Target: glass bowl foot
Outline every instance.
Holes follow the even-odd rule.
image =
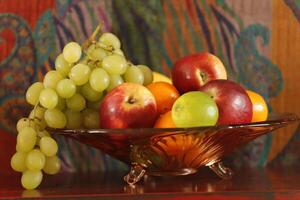
[[[217,175],[221,178],[224,179],[231,179],[233,175],[233,171],[229,168],[224,166],[222,162],[217,162],[211,165],[209,165],[209,168]]]
[[[131,166],[130,172],[126,175],[124,177],[124,181],[128,183],[129,185],[133,185],[141,180],[145,174],[146,171],[143,166],[137,163],[133,163]]]
[[[173,170],[165,171],[147,171],[147,174],[153,176],[180,176],[193,174],[197,172],[198,170],[194,168],[181,168],[183,169],[179,169],[172,171]]]

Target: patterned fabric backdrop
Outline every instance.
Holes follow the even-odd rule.
[[[299,88],[296,82],[298,73],[295,67],[300,64],[299,58],[300,54],[300,4],[298,0],[269,0],[265,1],[257,0],[242,1],[226,0],[151,0],[147,1],[127,0],[30,0],[26,1],[16,0],[0,0],[0,102],[0,160],[4,163],[0,167],[0,172],[10,172],[8,160],[15,148],[15,126],[17,119],[29,114],[30,106],[25,103],[24,94],[27,88],[32,82],[43,79],[43,75],[49,70],[54,68],[54,59],[68,41],[76,41],[81,43],[89,36],[100,21],[104,22],[104,31],[112,31],[121,39],[123,51],[135,63],[142,63],[149,66],[154,70],[169,74],[174,62],[179,58],[185,55],[202,51],[208,51],[215,54],[222,59],[228,71],[230,79],[237,81],[247,88],[261,93],[269,103],[271,110],[284,112],[291,111],[300,114],[300,109],[296,100],[289,100],[288,96],[300,97]],[[245,165],[262,166],[275,159],[275,164],[279,163],[287,165],[300,163],[298,146],[300,130],[295,127],[290,128],[258,139],[231,155],[228,160],[239,166]],[[63,168],[70,171],[109,170],[124,168],[123,164],[92,148],[61,137],[57,137],[60,149],[59,155],[63,162]]]

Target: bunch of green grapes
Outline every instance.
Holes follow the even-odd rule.
[[[93,40],[84,50],[77,42],[70,42],[64,47],[62,53],[55,59],[55,69],[46,73],[43,82],[34,82],[28,89],[26,93],[26,101],[34,107],[28,118],[23,118],[18,121],[17,126],[18,133],[17,138],[16,152],[11,159],[11,165],[14,170],[22,173],[21,183],[24,188],[29,189],[33,189],[39,186],[42,180],[43,175],[42,171],[48,174],[55,174],[59,172],[60,168],[60,162],[57,156],[58,146],[56,142],[47,131],[45,127],[56,128],[68,128],[72,129],[81,128],[95,129],[100,127],[99,122],[99,106],[104,95],[115,87],[125,82],[130,82],[147,85],[151,83],[153,79],[151,69],[144,65],[134,65],[126,59],[121,49],[121,44],[119,39],[112,33],[103,33],[97,40]]]

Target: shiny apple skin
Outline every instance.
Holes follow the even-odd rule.
[[[203,53],[194,54],[186,56],[177,60],[172,70],[172,77],[173,85],[178,89],[181,94],[191,91],[196,91],[202,86],[206,83],[212,80],[219,79],[227,79],[227,73],[225,68],[223,64],[219,58],[207,52],[201,52]]]
[[[157,117],[157,107],[155,99],[151,92],[145,87],[141,85],[132,83],[124,83],[115,88],[106,95],[101,103],[99,112],[100,114],[100,124],[101,128],[146,128],[153,127]]]
[[[244,88],[237,83],[229,80],[214,80],[207,83],[198,90],[205,92],[211,96],[215,101],[218,107],[219,113],[219,118],[217,124],[224,125],[250,123],[252,119],[252,105],[251,101]]]

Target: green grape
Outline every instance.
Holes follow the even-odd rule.
[[[99,110],[100,106],[102,100],[96,102],[92,102],[88,101],[87,103],[87,107],[93,109],[97,111]]]
[[[49,109],[52,109],[56,107],[58,102],[58,96],[55,90],[50,88],[45,88],[47,89],[43,89],[40,94],[39,101],[42,106]]]
[[[12,169],[18,172],[22,172],[26,170],[26,165],[25,161],[26,159],[27,153],[19,152],[17,152],[12,156],[11,161],[11,165]]]
[[[88,65],[91,72],[96,68],[97,68],[97,64],[95,63],[89,63]],[[98,61],[97,63],[99,63]]]
[[[58,97],[58,102],[56,107],[55,108],[60,110],[64,110],[66,106],[66,100],[60,97]]]
[[[80,61],[81,65],[82,64],[88,65],[90,62],[91,61],[88,56],[84,56]]]
[[[79,111],[83,110],[86,106],[86,102],[83,96],[78,93],[75,93],[71,98],[67,99],[66,100],[67,107],[75,111]]]
[[[61,55],[58,55],[55,61],[55,69],[59,72],[60,72],[63,77],[66,77],[69,73],[69,72],[72,67],[72,65],[70,64],[64,59],[63,54],[59,54]]]
[[[25,127],[21,129],[21,130],[17,136],[17,144],[21,152],[28,152],[33,149],[36,143],[37,135],[36,131],[31,127]]]
[[[83,111],[83,123],[86,128],[90,129],[94,129],[99,128],[99,112],[95,111],[96,110],[90,109],[88,108]]]
[[[103,49],[104,48],[98,47],[94,44],[92,44],[92,46],[91,44],[87,50],[87,54],[90,60],[95,61],[100,61],[107,56],[107,52]]]
[[[54,70],[50,70],[52,71],[47,72],[44,78],[43,83],[45,88],[50,88],[55,89],[58,82],[63,79],[63,77],[60,72]]]
[[[46,128],[46,123],[44,118],[40,119],[35,118],[33,119],[29,119],[30,127],[34,128],[36,130],[42,130]]]
[[[121,84],[124,83],[124,82],[121,76],[119,75],[110,75],[110,83],[107,89],[105,90],[109,91]]]
[[[37,134],[38,135],[36,144],[39,146],[40,146],[40,142],[41,138],[46,136],[51,137],[51,135],[49,134],[50,133],[45,130],[40,130],[42,131],[38,131]]]
[[[40,170],[44,167],[45,163],[45,156],[41,151],[37,149],[33,149],[33,150],[29,152],[26,158],[26,167],[30,170]]]
[[[124,75],[125,82],[129,82],[133,83],[142,84],[144,83],[144,76],[142,71],[136,66],[132,65],[133,66],[130,66],[127,70]]]
[[[77,62],[80,58],[82,53],[81,48],[79,44],[75,42],[69,42],[63,49],[63,56],[65,60],[69,63],[73,63]]]
[[[74,82],[72,80],[68,79],[61,79],[63,80],[59,81],[56,87],[56,90],[59,96],[63,98],[69,98],[73,96],[75,94],[76,90],[76,86]]]
[[[36,105],[38,103],[39,99],[40,93],[44,88],[43,83],[41,82],[37,82],[33,83],[27,90],[26,95],[26,100],[29,104],[33,105]]]
[[[122,50],[121,49],[118,49],[114,50],[114,53],[119,55],[124,56],[124,54]]]
[[[24,188],[30,190],[37,188],[40,184],[42,180],[43,176],[42,172],[40,170],[34,171],[28,170],[24,172],[23,173],[21,179],[21,183]]]
[[[43,118],[44,120],[44,114],[46,110],[46,109],[40,106],[36,106],[30,113],[29,118],[34,119],[34,118],[42,120]]]
[[[143,73],[144,77],[144,81],[143,85],[148,85],[153,82],[153,75],[152,70],[148,67],[144,65],[137,65],[137,66]]]
[[[55,156],[58,150],[58,146],[55,140],[48,136],[43,136],[45,137],[42,137],[39,143],[40,148],[42,153],[49,157],[51,156]]]
[[[115,54],[116,55],[111,55],[104,58],[102,62],[102,66],[109,74],[120,75],[125,73],[127,68],[127,62],[124,56],[122,56]]]
[[[57,109],[47,109],[44,116],[46,123],[49,127],[54,128],[64,128],[66,125],[66,117],[64,113]]]
[[[101,68],[97,68],[92,71],[92,72],[89,79],[89,82],[92,88],[97,91],[100,92],[104,91],[109,85],[110,81],[110,77],[109,76],[105,70]]]
[[[117,36],[114,35],[114,34],[107,32],[108,33],[104,33],[100,36],[99,41],[101,43],[110,48],[112,48],[116,50],[116,49],[120,49],[121,45],[121,43]]]
[[[16,151],[18,152],[22,152],[20,148],[20,145],[16,144]]]
[[[58,157],[57,156],[54,156],[50,157],[46,157],[46,163],[43,169],[44,172],[51,175],[56,174],[59,172],[60,168],[61,164],[60,166],[60,161]]]
[[[40,131],[38,131],[37,135],[41,138],[47,136],[51,137],[50,136],[50,133],[48,131],[44,130]]]
[[[90,85],[90,83],[86,83],[86,84],[82,86],[80,92],[81,90],[81,93],[87,100],[92,101],[99,101],[102,97],[103,96],[102,92],[98,92],[93,89]]]
[[[44,130],[45,129],[47,125],[45,119],[44,118],[41,120],[36,119],[34,120],[35,122],[38,126],[37,130]]]
[[[83,122],[83,118],[81,113],[78,111],[70,110],[72,109],[68,109],[65,111],[66,119],[67,117],[67,122],[66,127],[72,129],[76,129],[81,128]]]
[[[70,79],[77,85],[83,85],[88,82],[91,70],[90,69],[88,65],[82,64],[81,63],[76,65],[71,69],[71,70],[69,74]]]
[[[30,120],[27,118],[20,118],[22,119],[18,120],[16,127],[17,127],[17,131],[20,132],[22,128],[23,129],[25,127],[29,127],[30,125]]]
[[[97,62],[93,64],[94,66],[94,68],[92,69],[98,68],[102,68],[102,62]],[[91,69],[91,71],[92,71],[92,70]]]
[[[29,122],[30,126],[37,130],[41,130],[45,129],[46,125],[45,119],[44,118],[44,114],[46,109],[40,106],[37,106],[30,112],[29,119],[30,117]]]

